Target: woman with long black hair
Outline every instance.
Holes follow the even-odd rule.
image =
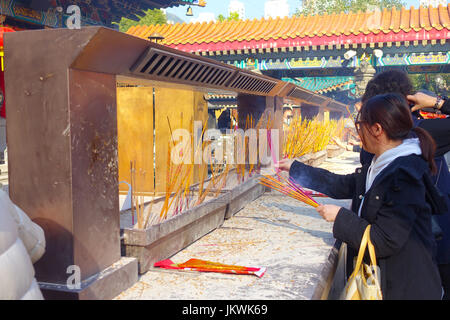
[[[367,226],[371,224],[370,237],[375,247],[376,256],[381,273],[381,287],[384,299],[441,299],[442,293],[441,282],[435,259],[436,246],[431,227],[431,214],[446,211],[445,203],[430,180],[430,173],[436,170],[434,159],[435,145],[429,134],[421,128],[414,127],[410,111],[405,98],[397,94],[385,94],[373,97],[364,103],[358,115],[356,126],[364,148],[375,155],[371,163],[357,169],[355,173],[347,175],[338,175],[323,169],[311,167],[300,162],[287,159],[279,161],[278,167],[289,172],[290,176],[303,186],[323,193],[335,199],[353,199],[351,210],[333,205],[323,205],[316,208],[320,215],[329,222],[334,222],[333,233],[335,238],[347,243],[347,270],[349,275],[353,269],[353,259],[357,254],[363,234]]]

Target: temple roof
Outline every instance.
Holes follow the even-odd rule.
[[[357,43],[372,43],[394,41],[414,41],[450,38],[450,3],[446,6],[410,8],[402,7],[400,11],[395,8],[375,11],[290,17],[254,20],[193,23],[166,25],[134,26],[130,28],[127,33],[143,38],[147,38],[154,32],[160,33],[165,37],[163,44],[186,51],[256,49],[272,47],[318,46],[325,45],[341,45]]]
[[[306,77],[293,79],[291,78],[282,78],[283,81],[291,82],[315,93],[321,94],[332,91],[345,88],[350,89],[354,86],[354,81],[353,77],[347,77],[343,76],[341,77],[319,77],[321,78],[313,77]]]

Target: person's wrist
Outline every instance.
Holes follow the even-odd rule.
[[[294,159],[293,159],[289,168],[288,172],[290,176],[291,176],[294,171],[297,170],[294,168],[298,166],[297,165],[301,163],[301,162]]]
[[[440,103],[439,104],[438,109],[441,109],[444,104],[446,101],[446,97],[441,97]]]
[[[436,96],[436,101],[434,105],[434,108],[437,109],[441,109],[445,101],[445,100],[441,98],[443,97],[438,96],[437,98]]]

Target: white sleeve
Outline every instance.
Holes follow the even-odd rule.
[[[9,205],[8,211],[11,215],[17,224],[19,237],[22,241],[25,246],[30,257],[33,263],[39,260],[45,252],[45,237],[43,229],[38,225],[32,221],[24,211],[17,206],[10,200],[8,195],[4,192],[0,190],[0,197],[7,198],[5,202]]]
[[[21,210],[18,206],[14,205],[20,222],[18,222],[18,230],[19,236],[23,242],[29,254],[33,264],[41,258],[45,252],[45,237],[43,229],[37,224],[32,221],[23,210]]]

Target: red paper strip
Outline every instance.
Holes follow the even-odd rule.
[[[186,262],[179,264],[173,263],[170,259],[166,259],[158,262],[154,264],[154,267],[158,267],[166,269],[191,270],[202,272],[214,272],[232,274],[257,275],[255,276],[261,277],[265,274],[266,268],[256,267],[249,267],[241,266],[229,265],[197,259],[191,259]]]

